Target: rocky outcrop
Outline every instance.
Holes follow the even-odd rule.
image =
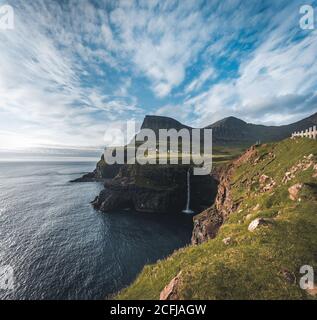
[[[182,272],[179,272],[177,276],[172,279],[168,285],[164,288],[160,294],[160,300],[179,300],[178,288],[179,286],[181,275]]]
[[[115,177],[119,172],[119,171],[122,166],[123,165],[117,164],[109,165],[105,163],[104,159],[104,155],[101,155],[101,160],[97,163],[96,168],[94,171],[86,174],[81,177],[71,181],[72,182],[97,182],[101,181],[102,182],[106,180],[104,179],[111,179]]]
[[[272,191],[272,189],[276,186],[276,182],[270,177],[266,175],[262,174],[259,179],[260,188],[260,192],[267,192]]]
[[[293,201],[297,201],[299,198],[299,193],[301,190],[303,186],[303,184],[299,183],[296,184],[292,186],[288,189],[289,194],[289,198]]]
[[[237,159],[230,164],[229,166],[222,169],[213,171],[212,176],[219,181],[217,196],[214,205],[193,218],[194,222],[194,226],[192,236],[192,244],[199,244],[210,239],[214,238],[217,234],[220,227],[229,216],[233,212],[239,207],[240,202],[233,202],[230,191],[231,187],[231,179],[234,172],[240,165],[255,158],[257,154],[255,145],[253,146]]]
[[[120,169],[116,177],[110,180],[106,180],[104,186],[106,187],[92,203],[95,209],[105,212],[128,208],[141,212],[156,213],[166,213],[179,212],[185,208],[187,197],[187,172],[190,166],[182,165],[123,165]],[[213,203],[217,187],[217,182],[210,176],[192,176],[191,183],[191,208],[197,211],[209,206]]]
[[[287,183],[296,177],[297,174],[303,171],[305,171],[309,169],[311,167],[313,167],[316,172],[316,165],[314,161],[314,156],[315,155],[311,154],[307,156],[304,156],[302,160],[301,160],[289,169],[285,174],[282,180],[282,182],[286,184]]]
[[[223,222],[223,218],[221,214],[217,210],[215,207],[211,207],[194,217],[194,224],[191,242],[194,244],[199,244],[206,241],[206,240],[215,238],[219,229]]]
[[[248,231],[252,232],[254,231],[261,226],[269,225],[273,223],[273,221],[272,219],[264,218],[257,218],[250,223],[248,227]]]

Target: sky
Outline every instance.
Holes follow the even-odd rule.
[[[302,30],[299,26],[299,7],[304,4],[311,4],[315,9],[315,24],[317,28],[317,1],[302,0],[204,0],[103,1],[89,0],[72,1],[42,0],[0,0],[0,5],[9,4],[14,8],[14,30],[0,30],[0,152],[24,149],[50,149],[85,150],[89,153],[116,139],[115,131],[125,127],[126,120],[135,120],[139,125],[146,114],[169,116],[194,127],[202,127],[228,116],[235,116],[248,122],[274,125],[287,124],[303,118],[317,111],[317,30]]]

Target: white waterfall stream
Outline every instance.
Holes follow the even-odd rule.
[[[190,208],[190,169],[188,169],[187,174],[187,198],[186,209],[181,212],[188,214],[192,214],[194,213]]]

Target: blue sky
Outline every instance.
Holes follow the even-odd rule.
[[[317,25],[317,1],[281,0],[241,0],[123,1],[39,1],[0,0],[0,4],[9,4],[13,6],[15,15],[15,30],[0,30],[0,148],[4,150],[37,147],[93,149],[105,145],[105,131],[123,127],[126,120],[134,119],[140,123],[146,114],[153,114],[171,116],[186,124],[199,127],[208,125],[224,117],[233,115],[249,122],[268,124],[285,124],[298,120],[317,111],[317,30],[300,30],[299,25],[299,7],[304,4],[314,4]],[[115,139],[110,133],[110,140]]]

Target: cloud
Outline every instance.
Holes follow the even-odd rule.
[[[115,26],[117,43],[116,47],[120,49],[130,61],[134,67],[151,81],[153,92],[159,97],[165,97],[184,80],[186,68],[192,63],[198,53],[202,50],[209,39],[213,28],[204,17],[200,7],[203,1],[170,1],[166,2],[158,1],[141,1],[139,6],[134,2],[120,2],[117,8],[111,12],[110,17],[111,22]]]
[[[186,105],[181,104],[177,105],[169,104],[156,109],[155,115],[171,117],[188,124],[191,122],[190,115],[192,111],[190,107]]]
[[[110,54],[103,45],[105,40],[99,35],[100,23],[97,10],[89,2],[85,2],[75,10],[74,3],[69,8],[68,13],[64,12],[63,8],[53,3],[35,1],[30,4],[18,1],[14,1],[16,20],[16,28],[11,32],[0,32],[0,104],[1,128],[11,132],[10,139],[2,139],[2,146],[23,145],[56,144],[62,142],[66,144],[87,146],[104,144],[103,135],[109,121],[130,118],[129,112],[139,113],[139,109],[133,96],[111,95],[105,89],[108,80],[105,76],[106,71],[102,67],[105,63],[110,67],[117,66]],[[97,78],[104,78],[102,85],[91,79],[87,84],[85,78],[94,79],[97,73]],[[92,49],[92,43],[101,43],[96,50]],[[85,41],[91,41],[90,46],[85,45]],[[4,120],[10,118],[10,123]]]
[[[280,24],[268,32],[262,42],[245,61],[241,63],[238,72],[238,77],[220,82],[213,85],[207,90],[187,99],[186,104],[192,106],[198,118],[197,124],[207,125],[225,116],[233,115],[242,117],[249,121],[273,124],[287,123],[308,115],[317,110],[316,100],[317,74],[316,76],[317,64],[316,56],[317,52],[316,30],[299,36],[299,30],[295,28],[297,22],[293,17],[289,8],[280,14]]]
[[[201,88],[204,83],[210,78],[215,76],[215,70],[212,68],[208,68],[202,72],[199,76],[199,77],[193,80],[185,89],[185,93],[187,94],[193,91],[195,91]]]
[[[255,122],[277,124],[294,121],[316,111],[317,65],[317,51],[316,30],[304,31],[298,27],[298,1],[254,1],[247,4],[241,0],[190,1],[162,0],[116,1],[75,1],[11,0],[15,13],[15,30],[0,32],[0,141],[2,146],[37,145],[101,146],[105,144],[104,136],[105,130],[124,126],[125,121],[133,119],[140,121],[146,113],[170,116],[194,126],[207,125],[226,116],[233,115]]]

